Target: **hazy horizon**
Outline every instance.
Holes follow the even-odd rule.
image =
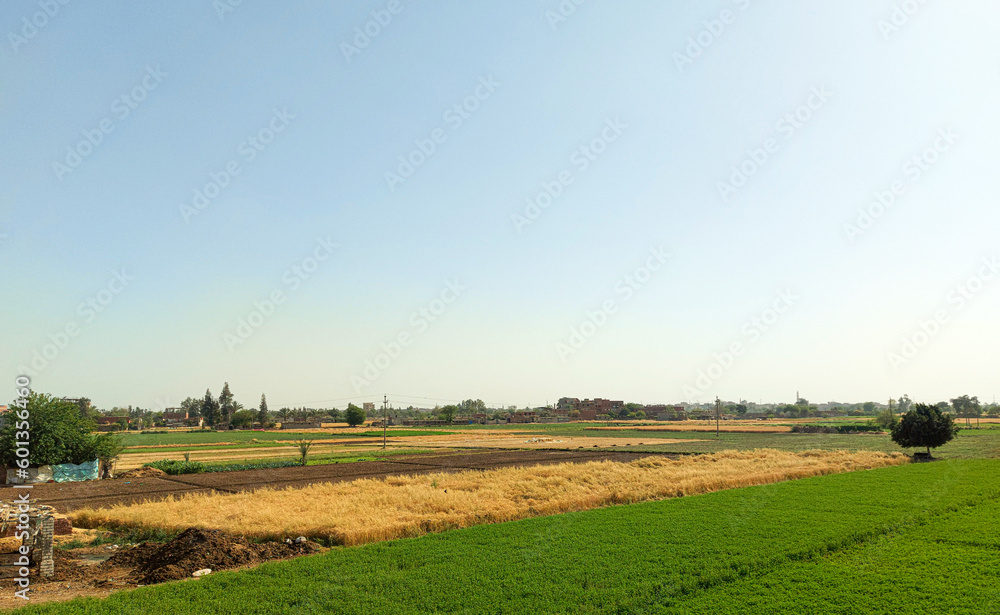
[[[527,1],[440,6],[397,0],[336,7],[315,0],[276,5],[186,0],[165,5],[71,3],[16,0],[1,5],[0,124],[8,144],[0,156],[0,280],[7,291],[0,308],[2,363],[9,387],[25,371],[38,392],[91,398],[97,406],[166,407],[229,383],[237,399],[250,407],[266,392],[271,409],[336,400],[435,400],[427,406],[473,397],[493,405],[542,406],[564,396],[658,403],[734,400],[793,402],[796,391],[814,403],[843,400],[886,402],[901,395],[932,403],[966,394],[995,400],[1000,212],[996,190],[1000,4],[968,0],[948,4],[890,1],[783,4],[746,0],[678,4]]]

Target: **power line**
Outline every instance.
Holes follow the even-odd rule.
[[[288,407],[289,406],[299,406],[316,403],[323,403],[371,398],[373,397],[377,398],[377,395],[363,395],[353,397],[333,399],[319,400],[304,402],[287,403],[287,402],[275,403],[272,405]]]

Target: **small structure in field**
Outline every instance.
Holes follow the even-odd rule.
[[[12,579],[39,574],[43,577],[51,577],[54,572],[53,547],[53,536],[55,527],[54,510],[51,506],[35,505],[22,505],[1,503],[0,508],[0,536],[10,535],[21,538],[21,545],[4,548],[0,554],[0,579]],[[17,541],[7,541],[14,545]],[[25,547],[29,553],[24,553]]]

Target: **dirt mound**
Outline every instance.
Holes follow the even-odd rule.
[[[154,552],[160,549],[163,545],[156,543],[142,543],[129,548],[125,548],[116,552],[108,559],[103,563],[107,567],[119,567],[136,568],[146,562]]]
[[[163,471],[153,467],[141,466],[143,467],[136,468],[120,473],[115,476],[116,479],[129,479],[164,476],[167,474]]]
[[[206,568],[213,571],[257,564],[265,561],[315,553],[321,548],[314,543],[289,544],[282,542],[273,542],[258,544],[251,543],[242,537],[229,535],[220,530],[208,530],[189,528],[168,543],[161,545],[141,545],[123,550],[104,563],[111,567],[129,566],[134,568],[133,575],[141,585],[188,578],[195,571]]]

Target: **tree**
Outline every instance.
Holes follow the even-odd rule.
[[[905,415],[910,409],[912,405],[912,401],[907,394],[903,394],[898,401],[898,410],[900,415]]]
[[[257,415],[257,420],[260,424],[262,428],[266,427],[269,423],[269,415],[267,405],[266,398],[263,393],[261,396],[260,406]]]
[[[456,405],[446,405],[439,410],[439,415],[440,419],[445,421],[449,424],[451,424],[458,409]]]
[[[300,454],[300,462],[303,467],[307,464],[307,456],[310,449],[313,444],[312,440],[301,439],[296,441],[296,444],[299,450]]]
[[[282,407],[277,413],[279,418],[283,423],[288,421],[292,414],[292,411],[286,407]]]
[[[28,427],[30,432],[30,444],[28,448],[28,465],[35,466],[70,463],[77,464],[95,460],[94,437],[90,434],[96,426],[93,420],[82,414],[76,403],[55,398],[49,395],[33,392],[27,398],[24,417],[18,415],[24,411],[17,404],[11,404],[7,422],[0,430],[0,462],[8,466],[14,466],[19,458],[16,453],[19,447],[17,443],[25,440],[18,436],[18,432]]]
[[[891,436],[893,441],[904,448],[917,447],[926,447],[928,457],[931,448],[941,446],[954,438],[958,431],[951,416],[942,413],[939,407],[918,403],[892,428]]]
[[[891,409],[887,408],[878,413],[875,419],[874,423],[884,430],[890,431],[898,421],[896,416]]]
[[[463,401],[459,404],[459,408],[464,412],[472,414],[485,412],[486,408],[486,404],[480,399],[472,400],[474,399],[468,399]]]
[[[234,406],[234,399],[229,387],[228,382],[225,382],[223,390],[220,394],[218,402],[219,404],[219,422],[224,425],[228,424],[233,413],[237,410]]]
[[[874,414],[876,406],[874,402],[865,402],[862,407],[865,414]]]
[[[349,426],[354,427],[363,424],[366,419],[365,413],[362,409],[351,403],[348,407],[344,414],[345,419]]]
[[[958,416],[966,419],[967,427],[970,427],[970,417],[977,417],[977,428],[979,427],[979,423],[978,419],[982,412],[981,404],[976,396],[970,398],[967,394],[951,400],[951,404]]]
[[[105,433],[96,437],[93,444],[94,451],[99,463],[99,475],[101,479],[112,478],[112,471],[114,463],[120,456],[126,448],[123,437],[118,434]]]
[[[742,416],[746,414],[748,410],[747,405],[742,403],[740,403],[735,406],[735,410],[737,414]]]
[[[201,409],[202,401],[191,397],[187,397],[180,405],[181,408],[188,413],[189,418],[198,418],[201,414]]]
[[[255,412],[248,410],[238,410],[231,417],[230,423],[234,428],[243,429],[252,428],[253,422],[256,416]]]
[[[209,389],[206,389],[206,392],[201,404],[201,415],[204,419],[205,424],[209,426],[215,425],[218,418],[219,403],[214,399]]]

